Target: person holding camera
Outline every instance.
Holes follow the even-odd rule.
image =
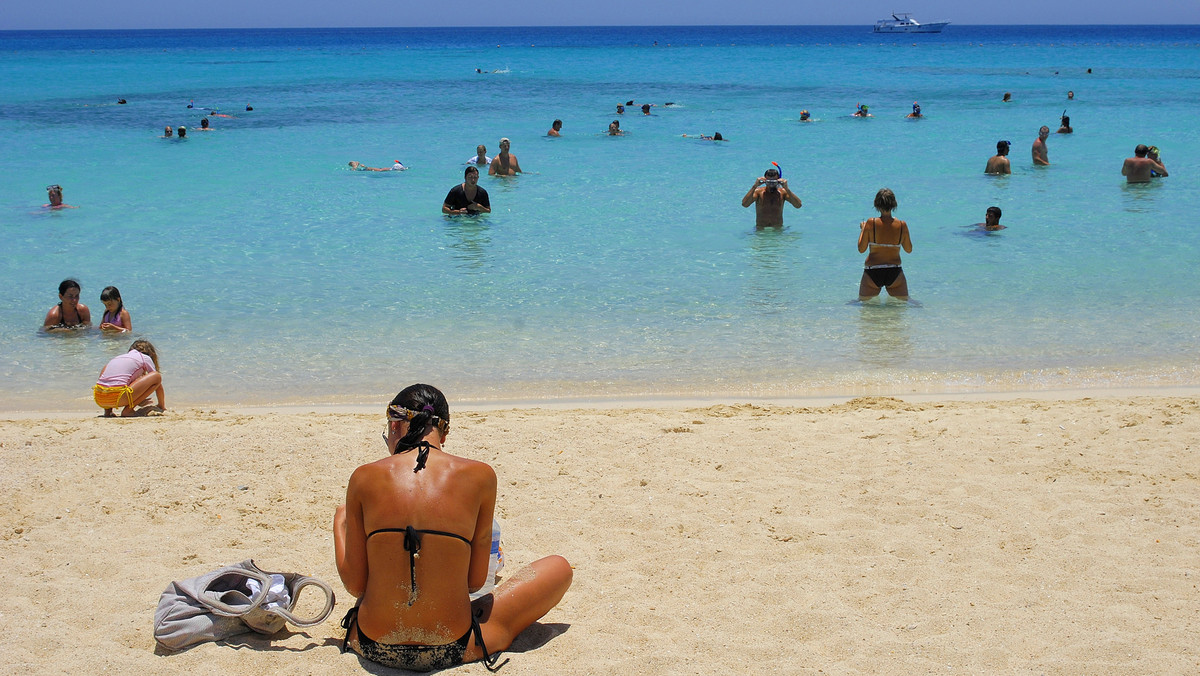
[[[784,202],[790,203],[794,208],[800,208],[802,204],[798,196],[788,188],[787,180],[782,177],[778,165],[774,165],[767,169],[762,177],[757,178],[754,184],[742,199],[742,207],[748,207],[752,204],[756,204],[756,228],[783,227],[783,208]]]

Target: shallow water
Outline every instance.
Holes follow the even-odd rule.
[[[0,276],[11,297],[0,309],[2,406],[20,408],[87,404],[96,372],[132,338],[41,334],[37,329],[63,277],[76,277],[97,321],[101,287],[120,287],[137,333],[158,345],[171,402],[375,401],[412,381],[435,382],[460,401],[613,396],[802,396],[810,394],[1192,384],[1197,381],[1197,240],[1185,210],[1197,198],[1195,114],[1200,98],[1200,27],[966,27],[952,26],[940,36],[879,37],[856,28],[674,28],[0,33],[0,231]],[[857,227],[883,185],[895,190],[915,245],[903,263],[916,304],[858,304]],[[438,207],[478,142],[494,154],[503,135],[528,173],[514,179],[482,178],[495,212],[479,218],[444,218]],[[783,230],[756,231],[740,197],[771,161],[779,162],[805,207],[786,210]],[[1172,176],[1149,185],[1125,186],[1119,167],[1139,141],[1159,145]],[[1049,138],[1050,168],[1030,167],[1028,148],[1042,123],[1054,128],[1065,107],[1076,132]],[[998,138],[1013,141],[1012,177],[981,174]],[[618,101],[661,103],[648,118],[632,107],[620,120],[627,137],[603,136]],[[990,204],[1002,207],[1007,231],[985,234],[973,228]],[[48,183],[60,183],[73,210],[40,209]],[[409,172],[350,172],[351,158],[379,167],[401,158]],[[235,117],[210,117],[215,131],[203,133],[188,101]],[[194,130],[184,141],[157,138],[166,123]],[[680,137],[716,131],[730,140],[717,144]],[[563,138],[543,137],[555,117],[564,120]],[[850,118],[858,102],[869,103],[874,119]],[[915,99],[927,118],[904,119]],[[802,107],[818,121],[797,122]]]

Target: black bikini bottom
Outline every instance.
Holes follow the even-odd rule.
[[[877,287],[882,288],[887,287],[894,283],[902,271],[902,267],[892,267],[868,269],[863,270]]]
[[[462,664],[471,635],[475,634],[476,642],[484,653],[483,663],[491,671],[500,654],[489,655],[482,638],[482,631],[476,618],[472,617],[471,625],[463,636],[455,642],[439,645],[413,645],[380,643],[366,636],[357,624],[357,605],[347,613],[341,625],[347,629],[347,640],[343,642],[342,652],[347,652],[351,626],[357,630],[359,648],[358,652],[363,658],[390,668],[418,671],[429,671],[448,668]]]

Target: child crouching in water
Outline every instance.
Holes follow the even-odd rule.
[[[145,413],[146,409],[138,410],[137,406],[149,403],[149,394],[154,391],[157,397],[157,409],[166,411],[164,391],[155,348],[149,341],[140,339],[133,342],[128,353],[115,357],[103,368],[93,389],[95,403],[105,410],[105,417],[113,417],[113,409],[125,405],[120,415],[127,417]]]
[[[124,307],[119,290],[114,286],[108,286],[103,289],[100,295],[100,299],[106,309],[103,315],[99,328],[103,331],[128,332],[132,329],[131,319],[129,313]]]

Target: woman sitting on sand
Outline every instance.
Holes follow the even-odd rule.
[[[570,585],[573,570],[564,558],[552,555],[536,561],[472,604],[468,594],[484,585],[488,572],[497,481],[494,470],[485,463],[451,455],[442,450],[449,431],[448,403],[442,393],[432,386],[417,384],[402,390],[388,406],[386,440],[390,456],[357,468],[349,480],[345,504],[337,508],[333,525],[336,563],[344,587],[359,600],[342,621],[347,631],[344,645],[366,659],[393,668],[415,670],[441,669],[482,658],[490,669],[498,652],[508,648],[519,633],[554,607]]]
[[[894,193],[888,187],[878,191],[873,204],[880,213],[879,218],[871,218],[860,223],[860,235],[858,239],[858,252],[863,253],[870,249],[860,283],[859,299],[864,301],[878,296],[882,288],[886,288],[889,295],[901,300],[908,300],[907,282],[901,266],[900,251],[901,247],[907,254],[912,252],[912,244],[906,222],[892,218],[892,213],[898,206]]]

